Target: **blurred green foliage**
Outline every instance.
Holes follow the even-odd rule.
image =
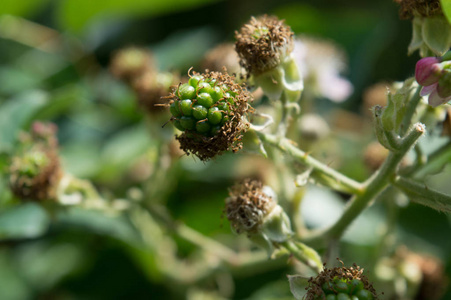
[[[232,40],[233,34],[251,15],[274,14],[286,21],[296,34],[308,34],[330,39],[344,48],[349,60],[349,77],[355,88],[352,98],[340,105],[324,101],[317,104],[317,109],[327,115],[333,110],[344,109],[355,113],[360,111],[362,92],[370,85],[380,81],[402,80],[413,73],[416,56],[406,57],[410,37],[410,24],[397,20],[396,5],[388,1],[334,1],[318,0],[294,1],[130,0],[19,0],[2,0],[0,7],[0,171],[4,174],[17,143],[19,132],[28,129],[33,120],[51,120],[57,124],[64,168],[75,176],[91,180],[106,198],[128,198],[132,187],[145,189],[145,184],[135,178],[142,160],[151,161],[158,158],[158,139],[149,133],[149,127],[159,127],[163,124],[145,118],[137,105],[131,90],[108,73],[108,65],[113,52],[128,45],[140,45],[152,50],[160,70],[175,70],[184,75],[190,66],[198,67],[205,52],[220,42]],[[293,271],[284,262],[267,266],[259,274],[221,271],[209,278],[204,278],[198,286],[168,282],[159,268],[154,250],[142,246],[146,237],[154,244],[165,243],[165,237],[173,238],[179,258],[189,258],[198,254],[192,244],[174,237],[172,232],[151,231],[144,239],[135,228],[136,219],[129,216],[106,215],[86,209],[71,209],[55,215],[51,207],[43,208],[34,204],[17,205],[8,188],[7,177],[3,175],[0,180],[0,299],[183,299],[193,294],[192,299],[219,299],[215,291],[222,288],[234,299],[292,299],[286,274]],[[221,216],[228,187],[242,174],[244,161],[227,154],[211,162],[203,163],[186,156],[178,162],[167,179],[171,188],[164,200],[173,217],[206,235],[232,245],[235,250],[243,246],[244,240],[231,234],[227,221]],[[447,274],[451,274],[450,217],[416,205],[410,205],[399,210],[399,225],[400,241],[415,250],[433,253],[446,262]],[[334,149],[344,155],[339,169],[353,178],[364,179],[368,175],[361,162],[355,159],[361,149],[372,137],[350,137],[348,132],[340,132],[343,136]],[[370,239],[363,241],[350,231],[342,246],[344,261],[364,264],[372,259],[377,245]],[[373,217],[361,217],[362,228],[375,229],[382,225],[380,213],[385,205],[378,203],[371,211]],[[345,199],[334,194],[323,198],[341,208]],[[51,44],[44,36],[25,35],[27,27],[50,35]]]

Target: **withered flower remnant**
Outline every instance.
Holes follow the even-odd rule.
[[[284,21],[272,16],[264,15],[258,18],[252,17],[249,23],[245,24],[239,31],[235,33],[236,40],[235,47],[240,59],[240,65],[250,74],[259,75],[276,67],[281,64],[285,57],[291,53],[293,49],[293,38],[294,34],[291,30],[289,26],[285,25]]]
[[[246,233],[249,239],[263,248],[271,255],[274,243],[281,243],[290,239],[293,234],[289,218],[282,208],[277,202],[277,197],[273,190],[268,186],[264,186],[260,181],[247,179],[244,182],[237,184],[230,189],[229,196],[226,200],[225,215],[230,222],[233,230],[237,233]]]

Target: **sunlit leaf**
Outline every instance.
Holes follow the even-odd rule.
[[[303,300],[306,293],[305,287],[307,286],[307,278],[304,277],[299,275],[287,275],[290,287],[290,289],[293,295],[296,300]]]

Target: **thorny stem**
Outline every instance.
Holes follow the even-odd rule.
[[[311,167],[318,172],[327,176],[334,180],[334,185],[330,187],[337,189],[337,186],[341,188],[340,191],[347,191],[358,195],[362,194],[363,190],[362,184],[338,172],[333,169],[310,156],[309,154],[297,148],[291,140],[284,138],[278,138],[277,136],[256,131],[256,133],[264,143],[268,144],[277,148],[283,152],[291,156],[299,161],[299,162]]]
[[[322,244],[327,240],[340,238],[348,227],[370,203],[374,199],[388,186],[390,180],[396,172],[399,164],[405,155],[413,146],[416,142],[425,132],[424,124],[416,123],[402,140],[399,151],[395,153],[391,152],[384,163],[379,170],[364,183],[363,193],[359,195],[356,195],[351,199],[350,204],[337,222],[327,229],[314,232],[309,236],[304,237],[302,240],[312,245]]]

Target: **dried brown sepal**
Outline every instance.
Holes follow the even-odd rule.
[[[201,75],[205,78],[210,78],[216,80],[218,86],[226,84],[228,89],[236,93],[234,100],[235,104],[231,106],[231,110],[229,114],[229,120],[223,125],[215,136],[211,137],[207,137],[192,131],[186,131],[176,137],[180,144],[180,148],[187,154],[193,154],[203,161],[206,161],[216,156],[220,155],[229,150],[236,152],[242,148],[242,144],[241,140],[243,135],[249,127],[249,124],[245,121],[244,117],[253,110],[249,103],[252,99],[250,94],[243,84],[236,84],[234,76],[229,75],[225,69],[221,72],[207,72]],[[169,105],[179,98],[175,94],[175,89],[169,97]],[[195,75],[198,73],[192,73]]]
[[[308,291],[304,299],[307,300],[313,300],[319,297],[324,296],[325,300],[325,294],[322,288],[323,284],[327,282],[333,282],[334,278],[338,278],[348,280],[359,279],[363,284],[365,289],[369,291],[373,295],[374,299],[378,299],[377,294],[373,286],[369,281],[367,277],[363,274],[364,270],[355,264],[351,267],[340,267],[328,268],[324,267],[323,271],[319,275],[315,277],[311,277],[308,281],[308,287],[306,288]]]
[[[150,52],[143,48],[135,47],[127,47],[129,48],[120,49],[114,53],[110,64],[110,71],[115,77],[128,83],[132,83],[138,77],[147,72],[155,70],[155,65],[154,60]]]
[[[275,200],[264,192],[262,182],[256,180],[246,179],[242,183],[234,185],[229,191],[229,196],[226,201],[225,213],[232,226],[237,233],[246,232],[250,233],[257,232],[264,218],[277,204]]]
[[[427,17],[439,15],[444,15],[441,7],[440,0],[393,0],[400,5],[399,13],[400,19],[411,19],[415,17]]]
[[[249,23],[245,24],[240,30],[235,32],[236,43],[235,48],[240,59],[240,64],[246,71],[248,75],[252,74],[257,75],[261,74],[278,66],[283,58],[287,55],[292,52],[294,44],[294,34],[288,26],[281,20],[274,16],[264,15],[258,18],[252,17]]]
[[[36,176],[30,177],[25,175],[21,175],[19,170],[20,158],[18,157],[13,158],[13,162],[10,168],[10,175],[9,182],[11,190],[15,196],[21,199],[40,202],[46,200],[56,200],[57,194],[57,186],[63,174],[58,155],[56,151],[52,149],[45,149],[44,152],[47,158],[48,162],[40,171]]]

